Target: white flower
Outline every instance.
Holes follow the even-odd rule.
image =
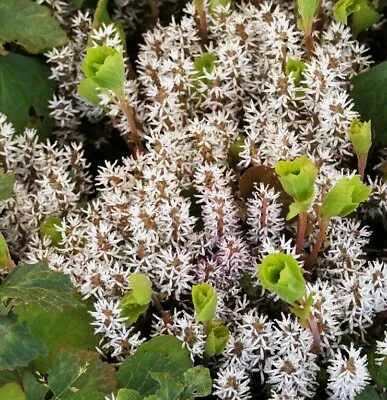
[[[361,356],[360,353],[360,349],[356,350],[352,342],[350,348],[343,346],[343,352],[339,348],[334,359],[330,359],[330,363],[327,369],[329,376],[327,389],[331,399],[336,400],[351,400],[355,398],[356,394],[360,393],[371,380],[367,368],[367,355]]]

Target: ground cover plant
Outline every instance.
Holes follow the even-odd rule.
[[[0,400],[63,400],[192,399],[198,397],[218,399],[371,399],[387,399],[387,149],[387,46],[385,39],[385,0],[262,0],[240,1],[218,0],[109,0],[0,0]]]

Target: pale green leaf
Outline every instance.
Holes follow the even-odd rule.
[[[81,80],[78,86],[78,94],[83,97],[87,100],[92,104],[97,105],[99,104],[101,100],[99,96],[97,95],[101,92],[98,89],[98,85],[94,83],[91,79],[87,78]]]
[[[26,400],[25,394],[24,393],[20,385],[16,382],[10,382],[0,387],[0,400]]]
[[[381,20],[381,16],[371,2],[366,0],[362,0],[360,9],[357,12],[353,14],[352,27],[352,32],[355,38],[357,37],[359,33],[368,29]]]
[[[140,394],[137,391],[129,389],[119,389],[117,393],[116,400],[141,400],[142,398]]]
[[[8,199],[12,197],[13,192],[13,188],[16,181],[16,177],[14,173],[10,172],[11,173],[5,173],[3,168],[0,168],[0,201],[8,200]]]

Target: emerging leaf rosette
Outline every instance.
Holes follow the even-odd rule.
[[[210,333],[206,339],[206,355],[213,356],[222,354],[226,347],[228,342],[229,336],[229,328],[225,326],[219,326],[212,329]]]
[[[317,174],[317,169],[312,161],[305,155],[301,156],[292,161],[279,161],[276,167],[275,171],[286,193],[293,197],[294,201],[291,205],[289,214],[287,215],[287,219],[290,219],[302,212],[306,212],[308,207],[313,200],[314,192],[314,184]]]
[[[356,117],[350,125],[349,136],[353,145],[355,152],[358,156],[367,155],[371,147],[372,143],[371,125],[371,121],[361,123]]]
[[[345,217],[355,210],[359,205],[361,203],[367,200],[372,190],[362,182],[359,175],[356,175],[351,178],[343,178],[328,192],[323,201],[320,211],[323,218],[327,220],[332,217]]]
[[[291,304],[300,299],[305,295],[306,291],[305,287],[306,283],[303,277],[302,271],[298,263],[293,256],[281,253],[267,255],[258,266],[258,276],[263,287],[277,294],[283,300]]]
[[[105,46],[101,46],[99,47],[88,47],[86,57],[82,65],[82,69],[87,79],[100,88],[112,90],[118,96],[122,95],[125,78],[125,67],[122,53],[112,48]]]
[[[196,322],[211,322],[214,316],[216,310],[217,300],[217,294],[215,289],[210,285],[206,283],[204,283],[197,285],[193,286],[192,291],[192,297],[195,310],[196,314]]]

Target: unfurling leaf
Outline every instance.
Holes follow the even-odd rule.
[[[350,125],[349,136],[357,156],[363,155],[367,155],[370,149],[372,144],[372,140],[371,121],[361,123],[356,117]]]
[[[270,254],[263,258],[260,264],[257,266],[259,279],[263,287],[278,295],[283,300],[291,304],[303,298],[306,292],[306,283],[303,277],[302,271],[296,259],[291,254],[277,253],[275,254]]]
[[[310,36],[312,32],[313,21],[319,5],[319,0],[297,0],[298,11],[301,17],[302,28],[306,36]]]
[[[125,67],[122,53],[112,48],[105,46],[101,46],[99,47],[88,47],[86,57],[82,65],[82,70],[87,78],[91,80],[96,85],[104,89],[110,89],[118,96],[122,96],[125,77]]]
[[[295,86],[299,86],[303,77],[303,72],[306,68],[306,64],[303,62],[293,59],[288,59],[285,66],[285,74],[288,75],[292,74],[293,79],[295,84]]]
[[[352,27],[352,33],[355,38],[357,37],[359,33],[368,29],[381,20],[381,16],[378,12],[370,0],[362,0],[360,10],[353,14]]]
[[[228,327],[224,326],[217,326],[211,330],[210,334],[206,337],[206,354],[210,356],[214,356],[222,354],[226,347],[229,337],[229,331]]]
[[[149,279],[146,275],[142,274],[130,274],[129,281],[131,285],[131,290],[126,294],[122,298],[120,302],[120,306],[122,310],[121,315],[123,317],[127,317],[128,321],[127,322],[129,325],[135,323],[140,315],[147,310],[151,301],[152,295],[152,288]]]
[[[210,285],[206,283],[204,283],[197,285],[192,286],[192,297],[196,315],[196,322],[211,322],[214,316],[216,310],[217,300],[217,294],[215,289]]]
[[[10,271],[12,268],[14,264],[11,258],[6,240],[5,239],[1,232],[0,233],[0,270],[5,270],[3,269]]]
[[[342,178],[327,194],[324,198],[320,210],[320,212],[323,218],[327,220],[333,217],[344,217],[354,211],[360,204],[368,199],[372,189],[370,188],[362,182],[359,175],[356,175],[351,178]]]
[[[364,0],[338,0],[334,5],[333,10],[334,18],[338,21],[344,24],[348,24],[348,16],[354,13],[359,11],[361,9],[361,5]]]

